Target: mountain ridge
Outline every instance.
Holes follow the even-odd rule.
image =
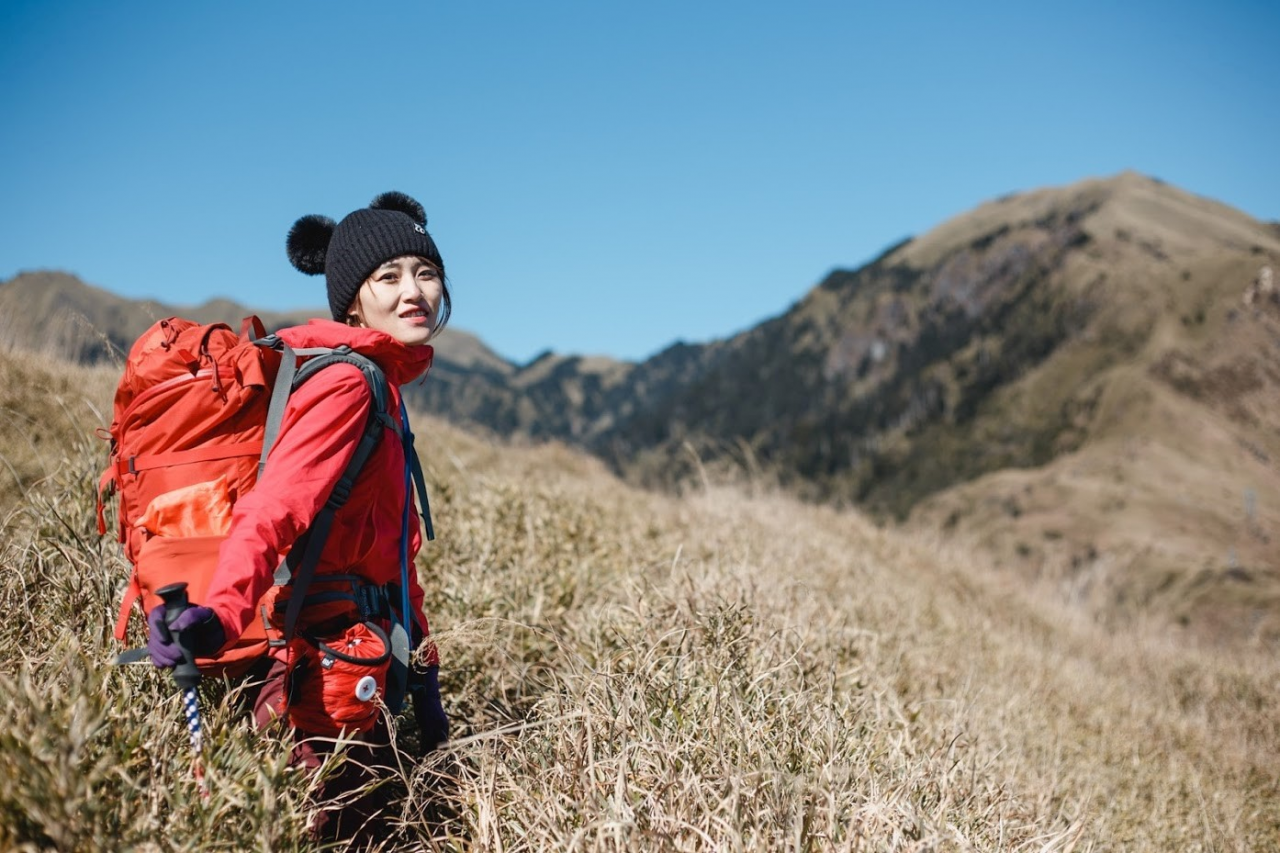
[[[182,316],[201,322],[225,322],[235,325],[246,316],[257,315],[269,330],[307,322],[311,318],[329,316],[327,307],[286,311],[259,310],[220,296],[192,305],[125,298],[61,270],[22,271],[7,281],[0,281],[0,347],[30,351],[89,364],[123,359],[133,341],[154,322],[172,316]],[[503,376],[513,373],[517,367],[491,349],[474,334],[448,326],[438,339],[445,343],[445,354],[436,353],[445,369],[472,370]]]

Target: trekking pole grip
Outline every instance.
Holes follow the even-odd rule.
[[[195,655],[189,640],[182,631],[173,631],[172,626],[179,616],[191,606],[188,599],[186,582],[177,582],[158,589],[155,593],[164,601],[165,613],[165,623],[170,629],[176,643],[183,655],[183,661],[176,665],[173,672],[174,680],[180,688],[185,689],[193,687],[199,682],[200,674],[195,662]]]

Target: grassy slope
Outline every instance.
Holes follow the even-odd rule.
[[[1138,626],[1110,631],[945,541],[878,529],[859,516],[803,505],[775,494],[714,487],[674,499],[627,489],[590,460],[555,446],[529,450],[496,447],[426,419],[418,427],[441,537],[423,557],[428,603],[444,658],[446,704],[455,721],[454,746],[426,763],[407,764],[405,814],[384,836],[389,849],[845,849],[868,850],[1266,849],[1280,843],[1277,750],[1280,664],[1246,647],[1229,654],[1178,646]],[[66,457],[7,521],[0,552],[0,603],[10,613],[0,637],[0,849],[26,845],[64,849],[292,849],[306,820],[305,783],[284,769],[281,744],[260,742],[208,697],[208,800],[194,796],[177,705],[166,682],[147,668],[110,669],[109,625],[122,570],[114,545],[93,535],[90,490],[101,448],[69,436]]]
[[[109,422],[112,390],[119,375],[118,367],[80,368],[29,353],[0,351],[0,432],[4,437],[0,444],[0,518],[12,510],[32,485],[60,470],[70,449],[78,438],[91,434],[94,428]]]

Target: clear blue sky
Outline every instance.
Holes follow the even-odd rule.
[[[400,189],[423,201],[452,279],[456,323],[518,362],[543,350],[641,359],[675,341],[721,338],[784,310],[835,267],[858,267],[887,245],[1003,193],[1136,169],[1266,219],[1280,219],[1280,3],[773,2],[482,2],[75,2],[2,0],[0,12],[0,279],[28,269],[61,268],[114,292],[190,305],[221,294],[263,309],[323,306],[323,281],[293,271],[282,249],[286,231],[301,214],[344,215],[386,189]]]

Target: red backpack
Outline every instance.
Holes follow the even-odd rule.
[[[256,484],[280,425],[289,392],[327,365],[343,361],[361,367],[375,399],[361,444],[329,501],[309,529],[301,555],[289,555],[292,576],[278,573],[277,584],[293,582],[295,589],[283,633],[271,627],[270,615],[280,586],[272,586],[259,605],[260,620],[253,621],[237,640],[214,657],[197,659],[200,670],[233,674],[244,671],[274,643],[290,639],[299,606],[319,558],[333,514],[387,427],[396,428],[388,408],[390,397],[383,373],[371,360],[345,347],[293,350],[276,336],[266,336],[258,317],[245,318],[239,336],[225,323],[202,325],[180,318],[161,319],[139,338],[131,348],[114,398],[110,461],[99,483],[98,520],[100,534],[106,534],[104,503],[111,493],[118,495],[117,535],[133,568],[114,632],[123,641],[134,604],[141,598],[144,614],[162,602],[155,591],[176,581],[187,581],[191,601],[202,601],[217,565],[219,549],[228,532],[233,504]]]

